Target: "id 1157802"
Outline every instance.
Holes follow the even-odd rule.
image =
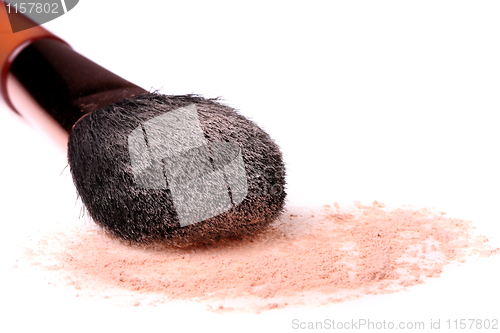
[[[13,13],[29,14],[38,13],[38,14],[45,13],[58,14],[62,13],[59,2],[53,2],[51,3],[47,2],[43,3],[39,2],[20,3],[16,3],[10,4],[12,3],[5,2],[6,9],[8,14]]]
[[[446,321],[448,329],[459,330],[499,330],[498,319],[456,319],[452,320],[451,318]]]

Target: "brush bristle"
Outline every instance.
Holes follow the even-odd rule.
[[[73,179],[79,195],[92,219],[114,237],[133,243],[164,243],[180,246],[211,243],[225,239],[254,234],[262,230],[278,217],[283,211],[286,194],[284,190],[285,182],[285,171],[282,155],[276,143],[263,130],[230,107],[221,104],[216,100],[193,95],[167,96],[154,93],[123,100],[93,112],[78,121],[71,132],[68,147],[68,159]],[[128,139],[132,131],[154,117],[195,104],[202,131],[208,144],[219,142],[231,142],[239,147],[244,164],[248,192],[242,201],[223,213],[193,224],[181,226],[170,188],[146,188],[138,186],[131,164]]]

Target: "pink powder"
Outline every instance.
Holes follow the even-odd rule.
[[[49,273],[45,276],[54,284],[68,286],[77,292],[77,296],[113,299],[119,304],[134,306],[155,305],[172,300],[194,300],[205,304],[214,311],[249,310],[254,311],[300,305],[318,305],[346,300],[369,294],[379,294],[395,292],[423,282],[428,278],[440,276],[444,265],[451,263],[462,263],[468,255],[488,256],[500,253],[499,248],[491,248],[485,236],[474,236],[472,222],[444,217],[444,213],[434,213],[426,208],[418,210],[403,208],[391,210],[376,202],[367,207],[356,202],[354,206],[342,208],[335,202],[334,207],[304,208],[290,207],[285,215],[265,232],[254,237],[224,242],[218,245],[184,249],[174,248],[148,248],[130,247],[110,239],[98,230],[86,227],[75,230],[66,230],[43,236],[17,263]]]

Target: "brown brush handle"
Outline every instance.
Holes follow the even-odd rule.
[[[4,2],[0,0],[0,94],[11,108],[15,110],[15,109],[7,93],[7,77],[12,63],[18,53],[28,45],[37,40],[44,39],[54,39],[63,43],[65,42],[45,29],[40,26],[36,26],[30,29],[24,30],[20,32],[13,33],[7,12],[6,6]],[[21,23],[32,21],[24,15],[17,13],[10,13],[10,19],[22,25],[27,25],[30,23]]]
[[[0,52],[6,56],[0,59],[0,64],[2,71],[1,93],[13,109],[14,105],[9,99],[7,85],[7,75],[12,74],[47,114],[67,132],[69,133],[76,122],[83,116],[88,113],[126,98],[147,93],[147,91],[103,68],[75,51],[64,42],[41,27],[36,27],[16,33],[5,31],[0,39]],[[5,6],[2,1],[0,17],[0,26],[5,30],[10,28]],[[17,14],[16,19],[30,20],[21,14]],[[16,111],[27,118],[29,113],[22,110]]]

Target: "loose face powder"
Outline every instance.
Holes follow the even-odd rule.
[[[314,207],[288,207],[287,212],[264,233],[251,237],[227,241],[219,244],[187,248],[131,247],[109,238],[99,230],[87,226],[74,229],[65,228],[39,237],[17,262],[18,269],[37,270],[44,273],[49,282],[57,287],[71,288],[77,297],[101,298],[125,306],[156,305],[173,300],[190,300],[205,303],[209,309],[216,311],[233,311],[242,310],[259,311],[290,306],[317,305],[339,302],[370,294],[380,294],[396,292],[424,282],[429,278],[440,276],[445,265],[464,262],[468,256],[477,255],[485,257],[500,253],[498,248],[490,246],[487,237],[474,235],[472,222],[448,217],[430,210],[406,208],[390,209],[376,202],[366,207],[357,202],[351,207],[341,207],[337,204]]]

